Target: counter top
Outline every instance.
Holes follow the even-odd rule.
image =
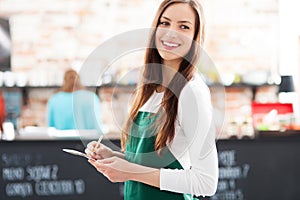
[[[278,138],[287,137],[300,137],[300,130],[286,130],[284,131],[259,131],[257,135],[258,137],[258,138],[275,137],[280,137]]]
[[[20,141],[38,140],[42,141],[53,140],[97,140],[101,134],[93,130],[56,130],[50,129],[50,131],[47,129],[39,127],[34,128],[29,131],[21,131],[15,135],[15,140]],[[277,138],[282,140],[285,138],[295,138],[300,137],[300,130],[288,130],[284,131],[257,131],[255,138],[249,138],[245,137],[241,138],[217,138],[216,141],[237,140],[237,141],[248,140],[257,140],[269,138]],[[120,133],[111,132],[104,134],[104,139],[113,140],[120,140]]]
[[[100,133],[95,130],[59,130],[51,128],[43,127],[28,127],[30,128],[20,130],[20,131],[15,134],[15,138],[14,140],[63,140],[98,140],[99,136],[103,133]],[[115,140],[120,138],[120,134],[118,133],[109,132],[104,134],[104,138],[109,139]]]

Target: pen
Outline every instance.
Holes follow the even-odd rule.
[[[95,149],[99,147],[101,142],[103,138],[103,133],[99,138],[94,148],[93,147],[93,152],[94,152],[97,150]]]
[[[62,149],[63,151],[71,154],[84,157],[88,159],[94,159],[84,153],[80,152],[76,150],[70,149]]]

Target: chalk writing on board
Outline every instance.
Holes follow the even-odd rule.
[[[238,181],[246,180],[247,177],[250,170],[250,165],[247,163],[238,164],[240,163],[237,161],[236,152],[235,150],[223,150],[225,151],[220,151],[218,155],[219,161],[219,179],[217,193],[210,199],[215,200],[241,200],[245,199],[244,196],[242,189],[238,188],[237,184],[235,183]]]
[[[11,197],[23,197],[21,198],[29,197],[37,195],[38,196],[75,195],[85,194],[85,181],[81,179],[60,179],[58,175],[59,170],[59,166],[56,164],[47,165],[43,164],[32,164],[35,163],[41,163],[40,156],[35,156],[28,154],[9,154],[5,153],[1,155],[2,173],[2,179],[4,183],[5,192],[6,196]]]
[[[10,153],[12,154],[3,153],[1,156],[1,162],[2,166],[6,166],[4,167],[11,166],[25,166],[31,163],[32,163],[32,155],[23,153]]]

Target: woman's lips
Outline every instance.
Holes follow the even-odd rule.
[[[164,48],[168,50],[172,50],[180,46],[180,44],[172,42],[166,41],[162,41],[162,44]]]

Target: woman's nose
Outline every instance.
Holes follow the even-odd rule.
[[[169,37],[176,37],[177,35],[176,31],[172,28],[169,28],[166,33],[166,36]]]

